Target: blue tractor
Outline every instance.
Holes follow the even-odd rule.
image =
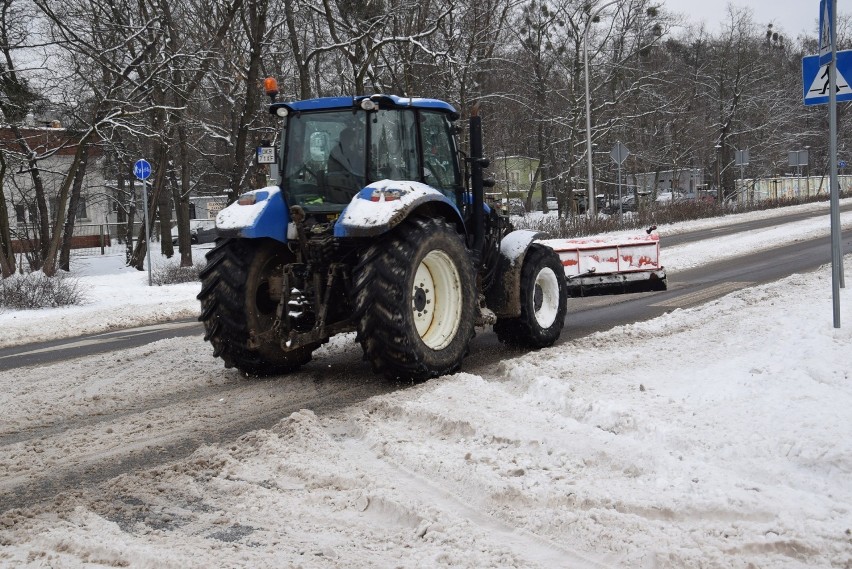
[[[491,325],[502,342],[535,348],[552,345],[561,333],[566,312],[567,293],[562,264],[555,251],[534,241],[541,236],[531,231],[513,231],[508,218],[484,202],[483,168],[489,163],[482,155],[481,120],[475,108],[470,119],[470,154],[464,154],[457,145],[459,113],[450,105],[440,100],[379,95],[329,98],[277,103],[273,86],[270,112],[280,119],[280,133],[274,158],[278,184],[247,192],[217,215],[218,240],[202,272],[201,317],[215,355],[248,375],[282,374],[309,362],[312,352],[334,335],[353,331],[374,371],[392,379],[423,380],[459,370],[477,326]]]

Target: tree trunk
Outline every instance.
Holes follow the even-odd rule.
[[[191,243],[191,236],[189,228],[189,195],[191,186],[188,150],[188,143],[185,126],[180,123],[178,130],[181,170],[181,180],[177,181],[175,170],[171,169],[169,173],[171,178],[178,228],[178,246],[181,257],[180,267],[189,267],[193,266]]]
[[[14,274],[16,269],[15,264],[15,259],[11,241],[11,233],[7,206],[4,192],[6,168],[5,158],[0,151],[0,277],[6,278]]]
[[[536,185],[540,177],[541,173],[541,162],[536,169],[532,180],[527,190],[525,202],[526,210],[531,212],[532,208],[532,199]]]
[[[79,139],[77,150],[57,196],[56,205],[57,209],[53,232],[49,241],[49,247],[44,262],[43,270],[46,276],[53,276],[56,272],[58,251],[62,234],[61,229],[72,184],[79,171],[83,158],[88,152],[89,139],[93,131],[91,131]]]
[[[234,160],[228,187],[228,203],[234,203],[241,192],[245,177],[246,163],[246,147],[250,123],[256,118],[259,104],[256,87],[259,83],[259,78],[263,41],[266,31],[266,16],[268,4],[265,0],[250,0],[247,5],[249,18],[246,24],[250,42],[249,64],[245,82],[246,90],[243,110],[240,116],[236,139]]]
[[[160,223],[159,227],[160,231],[161,253],[169,260],[174,254],[174,249],[171,237],[172,223],[172,218],[171,213],[172,207],[171,192],[165,190],[165,188],[158,189],[158,212]],[[157,179],[163,186],[168,183],[167,178],[168,172],[171,168],[171,162],[168,158],[169,153],[167,143],[164,141],[162,150],[160,154],[162,160],[159,164],[159,170],[163,170],[163,175],[158,171]]]
[[[126,264],[131,266],[131,261],[133,257],[134,242],[133,229],[136,210],[135,185],[132,177],[130,181],[129,198],[127,204],[126,235],[125,248]],[[125,180],[123,176],[119,176],[118,184],[121,191],[123,192],[125,187]]]
[[[38,245],[37,249],[38,253],[29,257],[30,267],[34,271],[41,269],[48,254],[50,234],[50,221],[47,201],[43,181],[40,174],[40,169],[32,151],[25,139],[18,125],[12,124],[10,126],[24,155],[28,157],[27,162],[28,170],[32,181],[35,195],[38,220],[36,225],[35,240]]]
[[[76,219],[76,215],[80,200],[82,185],[87,169],[89,150],[88,145],[85,149],[75,176],[70,197],[69,209],[67,213],[62,242],[59,263],[60,268],[65,271],[70,271],[70,255],[71,243]]]
[[[293,4],[293,0],[284,0],[285,17],[290,45],[298,76],[299,86],[301,99],[307,99],[311,98],[311,75],[309,71],[309,64],[304,59],[299,41],[299,37],[295,19],[295,10]]]

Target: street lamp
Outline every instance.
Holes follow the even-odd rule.
[[[584,75],[585,83],[586,128],[587,158],[587,167],[588,173],[587,177],[588,187],[588,211],[591,217],[596,217],[596,199],[594,194],[593,173],[592,145],[591,138],[591,119],[589,85],[589,67],[587,43],[588,32],[591,24],[597,17],[603,9],[619,2],[621,0],[613,0],[604,4],[592,13],[591,8],[589,11],[583,34]]]
[[[717,197],[717,205],[721,205],[722,203],[721,171],[720,162],[721,164],[721,152],[722,146],[721,142],[717,142],[715,146],[716,152],[716,175]]]

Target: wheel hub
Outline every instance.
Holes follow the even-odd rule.
[[[427,304],[427,294],[429,291],[421,284],[415,288],[413,296],[413,302],[414,310],[418,312],[424,312]]]

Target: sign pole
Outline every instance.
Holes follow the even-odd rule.
[[[623,225],[623,211],[622,188],[621,163],[619,161],[618,168],[618,189],[619,211],[619,223]]]
[[[146,259],[148,278],[148,285],[152,287],[151,255],[150,252],[150,231],[149,216],[147,194],[147,181],[142,179],[143,206],[144,210],[145,236],[146,242]]]
[[[147,194],[147,179],[151,173],[151,165],[146,159],[140,159],[134,165],[134,173],[137,178],[141,180],[142,184],[143,202],[146,246],[146,252],[148,279],[148,285],[152,287],[151,249],[150,244],[150,229],[148,205]]]
[[[623,207],[622,198],[621,175],[621,166],[623,162],[630,154],[629,149],[618,140],[610,153],[611,159],[618,165],[618,183],[617,185],[618,189],[619,211],[619,222],[621,226],[623,223]]]
[[[835,39],[836,19],[836,2],[827,2],[829,6],[829,31],[829,38],[831,53],[831,59],[829,63],[829,139],[830,189],[831,244],[832,248],[832,286],[833,308],[833,322],[835,328],[841,328],[840,319],[839,290],[842,286],[843,277],[840,232],[839,207],[839,189],[837,171],[836,77],[836,43]]]

